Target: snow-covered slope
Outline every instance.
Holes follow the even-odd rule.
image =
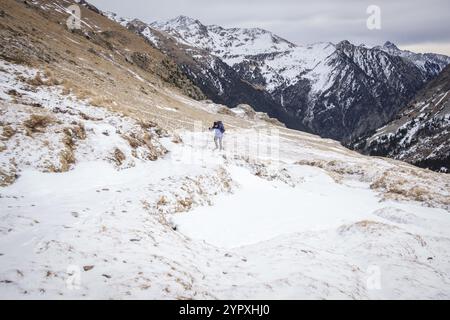
[[[171,20],[151,23],[150,26],[154,28],[168,33],[175,37],[181,42],[190,46],[199,47],[208,51],[220,57],[231,66],[236,63],[241,62],[243,57],[247,55],[255,55],[286,51],[297,46],[266,30],[256,28],[248,29],[234,28],[228,29],[215,25],[205,26],[200,21],[184,16],[180,16]]]
[[[426,171],[392,160],[366,157],[350,151],[332,141],[249,119],[244,127],[239,117],[228,116],[224,153],[214,152],[210,133],[200,125],[194,130],[185,128],[170,134],[157,127],[143,125],[132,118],[94,106],[73,96],[64,96],[60,86],[29,86],[37,70],[2,62],[0,95],[3,105],[0,162],[2,173],[14,172],[14,178],[0,187],[0,298],[140,298],[144,299],[219,298],[318,298],[369,299],[392,298],[449,298],[450,251],[449,176]],[[73,161],[63,170],[48,170],[48,165],[61,163],[61,157],[54,157],[69,147]],[[188,103],[199,112],[217,112],[203,103],[180,97],[180,102]],[[29,120],[34,113],[53,120],[32,126]]]
[[[450,57],[441,54],[429,53],[416,53],[406,50],[400,50],[396,45],[389,41],[388,41],[382,46],[374,47],[387,52],[392,55],[399,56],[413,63],[420,68],[423,73],[427,76],[431,78],[436,76],[444,69],[446,65],[450,64]]]
[[[390,298],[450,299],[449,176],[421,169],[396,160],[367,157],[342,147],[338,142],[285,128],[245,106],[230,110],[209,101],[198,101],[186,96],[193,88],[189,81],[179,75],[167,57],[127,29],[84,6],[82,16],[90,31],[70,32],[60,23],[67,16],[60,6],[72,3],[65,0],[22,2],[7,0],[2,3],[5,17],[0,19],[0,182],[0,298],[43,299],[115,299],[318,298],[371,299]],[[225,152],[215,152],[209,126],[219,118],[225,125]]]

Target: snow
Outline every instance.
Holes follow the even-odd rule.
[[[422,72],[426,73],[430,73],[430,72],[436,76],[444,69],[446,65],[450,64],[450,57],[441,54],[427,53],[417,53],[406,50],[401,50],[391,43],[384,43],[384,46],[379,46],[373,47],[386,52],[392,55],[399,56],[404,58],[410,61],[418,67]]]
[[[159,41],[158,39],[153,33],[149,27],[146,27],[142,33],[142,35],[150,41],[153,45],[157,46]]]
[[[265,30],[259,29],[232,28],[228,29],[217,26],[203,26],[199,21],[186,17],[181,16],[174,19],[150,24],[154,28],[170,34],[180,43],[205,50],[220,58],[231,67],[246,61],[257,62],[266,81],[266,88],[270,93],[281,85],[293,85],[299,80],[301,75],[305,78],[312,80],[314,92],[326,91],[331,71],[326,62],[326,58],[334,52],[335,46],[330,43],[316,43],[306,46],[299,46],[291,43]],[[269,54],[269,55],[261,59],[258,55]],[[259,63],[260,59],[264,60]]]
[[[14,156],[20,169],[18,179],[11,185],[0,188],[0,298],[119,299],[227,299],[313,298],[320,299],[448,299],[450,283],[450,215],[443,199],[449,195],[443,186],[448,185],[448,176],[414,170],[407,165],[378,158],[371,159],[351,152],[332,141],[286,129],[263,127],[258,122],[248,129],[228,126],[224,138],[225,152],[214,152],[211,133],[202,127],[193,131],[179,130],[183,143],[173,143],[171,137],[152,136],[153,143],[170,151],[152,162],[134,153],[122,136],[141,129],[134,120],[91,105],[72,96],[61,96],[59,87],[40,87],[31,92],[14,74],[31,78],[38,70],[2,63],[1,70],[2,122],[19,129],[33,107],[16,102],[6,93],[11,87],[25,95],[28,102],[40,102],[47,113],[57,106],[69,111],[53,115],[61,122],[27,138],[21,131],[4,143],[8,150],[0,152],[0,164]],[[76,162],[68,172],[45,172],[34,157],[52,158],[52,152],[39,146],[48,138],[57,149],[60,129],[73,121],[84,122],[87,138],[76,143]],[[373,183],[382,177],[388,179],[387,172],[393,172],[417,187],[425,183],[433,198],[427,202],[401,198],[387,198]],[[123,151],[127,160],[119,166],[110,160],[111,150],[117,147]],[[193,107],[213,113],[217,107],[180,97]],[[98,120],[82,120],[79,111]],[[375,273],[375,287],[368,284]],[[305,161],[315,161],[318,165],[306,165]],[[17,144],[30,153],[19,151]]]
[[[222,247],[232,248],[256,243],[280,236],[297,232],[326,230],[354,220],[369,218],[368,212],[372,211],[378,201],[374,194],[361,189],[344,186],[334,183],[331,178],[319,169],[313,170],[307,167],[303,167],[296,170],[299,175],[305,179],[302,184],[294,188],[288,186],[281,182],[267,182],[253,175],[243,168],[236,168],[231,171],[232,177],[240,186],[240,191],[236,194],[222,197],[216,201],[217,209],[199,208],[192,212],[179,215],[174,218],[174,222],[182,233],[197,239],[203,239],[212,244]],[[348,202],[345,195],[353,192],[354,201]]]
[[[446,94],[443,94],[441,98],[440,97],[439,101],[434,105],[437,106],[444,100],[448,93],[448,92],[448,91],[444,93]]]
[[[231,58],[236,55],[240,56],[267,53],[274,51],[285,51],[293,47],[293,44],[265,30],[254,28],[255,29],[235,28],[227,29],[217,26],[204,26],[197,20],[188,17],[180,16],[171,20],[160,22],[155,22],[151,24],[152,27],[169,33],[173,35],[182,43],[208,50],[218,55],[222,52],[226,51],[226,55]],[[206,30],[206,34],[201,31]]]

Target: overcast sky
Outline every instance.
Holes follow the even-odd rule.
[[[302,1],[296,0],[143,0],[87,0],[101,9],[116,12],[119,16],[137,18],[147,22],[170,19],[182,14],[199,20],[205,24],[214,24],[226,27],[259,27],[269,30],[290,41],[299,44],[305,44],[322,41],[338,42],[345,39],[355,44],[363,43],[369,45],[383,44],[386,40],[390,40],[402,48],[420,52],[435,52],[450,55],[450,0],[380,0],[376,1],[354,0],[339,1],[331,0]],[[366,12],[369,5],[377,5],[381,11],[381,30],[369,30],[365,24],[369,16]]]

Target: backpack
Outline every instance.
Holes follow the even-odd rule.
[[[217,124],[217,128],[222,132],[220,133],[224,133],[225,131],[224,125],[223,125],[222,121],[218,121]]]

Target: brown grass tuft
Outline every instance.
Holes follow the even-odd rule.
[[[36,86],[54,86],[63,84],[63,81],[57,79],[54,75],[50,70],[46,69],[44,72],[44,76],[39,72],[37,72],[34,78],[26,80],[26,81],[29,85]]]
[[[31,135],[32,133],[39,132],[44,132],[46,127],[50,125],[55,122],[54,118],[48,115],[44,115],[32,114],[29,119],[24,122],[24,125],[27,130],[27,135]]]
[[[114,152],[113,153],[113,159],[118,166],[122,165],[123,161],[125,161],[126,157],[124,153],[118,148],[115,148]]]
[[[223,106],[219,108],[217,112],[219,114],[233,116],[235,116],[235,113],[228,108],[229,107]]]
[[[14,183],[17,178],[17,175],[15,171],[9,172],[3,171],[0,167],[0,187],[5,187]]]
[[[106,107],[114,105],[114,101],[111,99],[104,97],[99,96],[95,96],[90,99],[89,103],[94,106],[101,107]]]
[[[181,137],[177,134],[174,134],[172,138],[172,142],[176,144],[178,144],[183,143],[183,141]]]
[[[11,138],[16,132],[11,126],[7,125],[3,127],[2,136],[7,140]]]

